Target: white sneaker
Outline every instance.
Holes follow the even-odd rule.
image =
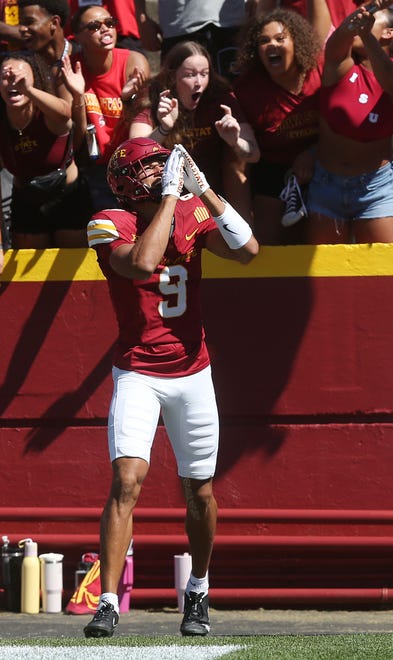
[[[281,224],[285,227],[288,227],[294,224],[307,215],[307,210],[305,206],[300,188],[295,175],[291,174],[289,177],[286,185],[280,193],[280,199],[285,202],[286,206],[284,213],[281,220]]]

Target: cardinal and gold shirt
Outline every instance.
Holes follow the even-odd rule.
[[[135,243],[146,227],[136,214],[120,209],[110,209],[95,214],[88,226],[88,245],[97,251],[99,265],[108,282],[109,290],[117,320],[119,332],[114,358],[114,365],[120,368],[157,376],[176,377],[189,375],[200,371],[209,364],[209,359],[202,320],[200,293],[201,271],[201,257],[208,232],[217,231],[217,225],[208,210],[198,198],[192,195],[186,195],[177,202],[173,222],[173,230],[163,257],[154,274],[147,280],[132,279],[120,276],[111,268],[109,259],[112,252],[121,245]]]

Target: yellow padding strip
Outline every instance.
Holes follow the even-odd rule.
[[[339,245],[262,247],[258,257],[246,266],[227,260],[219,259],[205,250],[203,260],[204,278],[270,278],[293,277],[338,277],[361,276],[393,276],[393,244],[373,244],[371,245]],[[90,249],[48,249],[44,250],[8,250],[5,255],[5,266],[0,281],[5,282],[80,281],[100,280],[104,279],[97,263],[95,250]]]

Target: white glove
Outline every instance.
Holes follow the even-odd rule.
[[[203,172],[199,170],[199,169],[195,162],[185,148],[181,144],[176,144],[175,149],[182,153],[184,160],[184,185],[188,191],[199,197],[210,187]]]
[[[184,157],[182,153],[177,149],[173,149],[165,164],[162,174],[161,184],[162,188],[162,197],[172,195],[179,198],[182,192],[183,187]]]

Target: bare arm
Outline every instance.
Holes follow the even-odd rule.
[[[367,20],[367,14],[365,14],[365,29],[359,32],[366,49],[372,68],[374,74],[382,88],[388,93],[393,96],[393,63],[387,50],[383,48],[381,44],[371,32],[372,25]],[[387,41],[391,40],[393,36],[393,29],[387,27],[383,29],[386,33]]]
[[[332,23],[329,9],[326,0],[307,0],[307,17],[313,28],[320,40],[321,44],[324,44],[332,26]]]
[[[24,41],[21,36],[18,25],[10,25],[0,20],[0,39],[5,41],[13,46],[23,48]]]
[[[48,128],[56,134],[60,134],[65,130],[71,128],[71,106],[65,100],[44,91],[31,87],[26,94],[33,102],[36,107],[45,115],[46,121]]]
[[[33,86],[25,76],[23,69],[17,64],[5,67],[6,74],[13,79],[13,83],[18,91],[30,99],[37,108],[44,114],[46,123],[49,129],[55,134],[59,135],[70,129],[72,124],[71,119],[71,105],[54,94],[44,91]]]
[[[135,76],[135,90],[130,90],[130,95],[136,91],[137,91],[144,81],[149,78],[151,74],[149,62],[143,54],[136,51],[131,51],[130,55],[128,58],[126,66],[126,79],[129,83]]]
[[[68,55],[64,57],[62,65],[62,76],[66,87],[72,98],[72,117],[74,125],[74,133],[73,140],[75,151],[79,150],[84,142],[87,129],[87,120],[84,94],[85,90],[85,81],[82,72],[81,63],[78,61],[75,62],[75,71],[72,67],[71,61]]]
[[[343,77],[348,70],[353,66],[352,49],[353,38],[355,34],[351,27],[353,18],[358,13],[357,11],[349,15],[331,35],[326,43],[325,52],[325,62],[323,76],[323,81],[325,85],[330,85],[334,84]]]
[[[160,27],[158,23],[150,17],[148,15],[146,11],[146,4],[145,0],[135,0],[134,4],[135,4],[136,17],[143,47],[147,50],[152,51],[157,51],[161,49],[162,35]]]

